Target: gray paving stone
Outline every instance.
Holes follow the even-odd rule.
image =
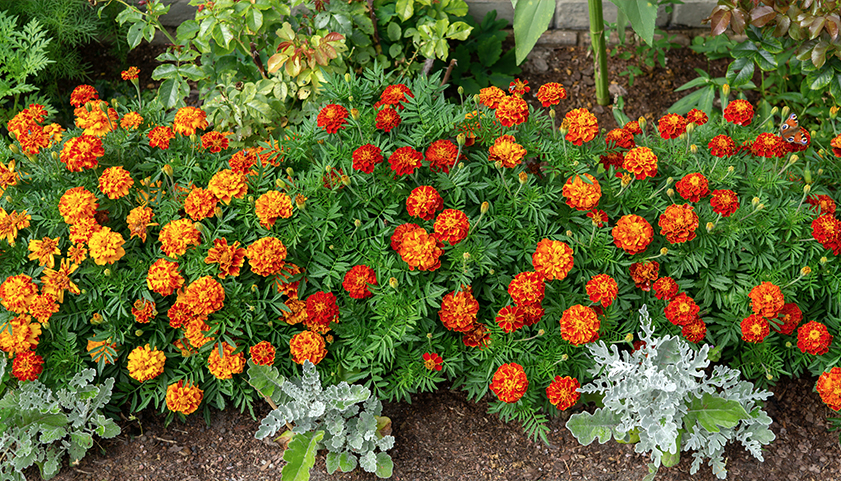
[[[715,0],[684,0],[683,5],[675,5],[670,25],[675,27],[682,26],[698,27],[702,26],[701,21],[709,16],[717,3]]]

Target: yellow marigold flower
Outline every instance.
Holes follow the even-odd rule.
[[[307,330],[293,336],[290,340],[290,349],[293,362],[302,364],[307,360],[316,365],[327,355],[326,343],[322,335],[313,331]]]
[[[4,307],[10,311],[20,314],[24,314],[28,312],[31,303],[37,295],[38,291],[37,287],[32,281],[30,276],[24,274],[20,274],[15,276],[11,276],[4,280],[0,287],[0,301]]]
[[[157,223],[151,223],[154,214],[151,208],[146,206],[142,206],[132,209],[126,219],[131,236],[130,238],[137,236],[145,243],[147,236],[147,227],[158,225]]]
[[[163,373],[166,357],[164,353],[156,348],[150,348],[149,343],[144,346],[138,346],[129,354],[127,368],[131,377],[141,382],[152,379]]]
[[[83,187],[76,187],[65,192],[60,199],[59,204],[59,211],[67,224],[76,224],[81,218],[93,218],[99,205],[96,198],[93,194]]]
[[[176,257],[184,254],[190,245],[198,245],[201,243],[200,238],[200,233],[191,220],[187,219],[179,219],[168,222],[162,229],[159,235],[159,240],[161,244],[161,250],[169,257]]]
[[[197,349],[201,348],[205,344],[214,340],[214,338],[206,336],[203,334],[211,330],[210,326],[205,322],[205,318],[201,317],[194,317],[188,321],[184,326],[184,330],[185,336],[193,347]]]
[[[203,391],[197,385],[185,384],[182,379],[177,382],[168,386],[166,396],[166,405],[169,410],[175,412],[180,412],[186,416],[196,411],[203,399]]]
[[[63,303],[65,289],[73,294],[79,295],[81,292],[77,285],[68,277],[78,268],[77,264],[70,265],[67,258],[61,260],[60,268],[56,270],[45,268],[41,279],[42,287],[42,293],[52,295],[57,299],[59,303]]]
[[[49,145],[50,147],[57,144],[61,142],[63,137],[62,133],[66,131],[57,123],[53,123],[48,125],[43,128],[43,134],[49,137]]]
[[[501,161],[503,166],[507,168],[513,168],[520,164],[525,157],[527,152],[520,144],[516,143],[515,137],[508,135],[502,135],[496,139],[493,145],[489,150],[489,161],[494,162]]]
[[[89,101],[98,99],[98,94],[95,88],[89,85],[81,84],[74,89],[71,94],[69,103],[75,107],[81,107]]]
[[[212,177],[208,185],[208,189],[221,201],[226,205],[230,204],[232,198],[243,198],[247,192],[246,178],[244,174],[238,174],[229,169],[225,169],[218,172]]]
[[[255,210],[256,214],[260,220],[261,225],[267,229],[271,229],[278,218],[282,218],[286,219],[291,217],[293,213],[292,208],[292,200],[287,194],[274,190],[269,190],[258,198],[255,204]]]
[[[204,129],[208,127],[208,123],[206,119],[206,113],[197,107],[183,107],[178,110],[173,121],[173,128],[175,132],[184,136],[189,136],[195,134],[197,129]]]
[[[545,280],[561,280],[567,277],[574,264],[573,251],[565,242],[547,239],[543,239],[538,244],[535,252],[532,257],[533,265],[536,273]]]
[[[220,357],[218,346],[214,346],[208,359],[208,367],[211,373],[218,379],[231,379],[234,374],[238,374],[243,371],[245,364],[245,357],[243,352],[240,352],[235,355],[233,353],[237,347],[231,345],[226,342],[222,342],[222,349],[224,357]]]
[[[276,351],[273,345],[267,341],[264,340],[251,347],[249,350],[252,360],[256,365],[267,365],[271,366],[274,363]]]
[[[128,194],[130,188],[133,186],[134,182],[127,170],[120,166],[116,166],[105,169],[99,179],[99,189],[110,199],[118,199]]]
[[[150,147],[157,147],[163,149],[168,149],[170,140],[175,137],[175,133],[167,126],[156,126],[146,135],[150,139],[149,143]]]
[[[597,206],[601,196],[601,189],[599,183],[596,178],[589,174],[584,173],[584,177],[586,177],[587,181],[583,180],[581,176],[575,175],[567,180],[562,190],[562,195],[567,198],[566,204],[577,210],[584,211],[588,211],[593,209]]]
[[[24,314],[11,319],[6,327],[0,331],[0,351],[6,352],[12,354],[35,350],[39,342],[38,338],[41,333],[41,326],[38,322],[32,323],[29,315]]]
[[[286,248],[281,240],[273,237],[264,237],[256,241],[249,246],[246,251],[246,255],[249,259],[252,271],[257,274],[266,277],[279,273],[283,267],[287,252]]]
[[[598,340],[599,334],[600,322],[595,311],[591,308],[581,305],[575,305],[564,311],[561,321],[560,322],[562,338],[574,345],[580,345]]]
[[[84,134],[98,137],[102,137],[111,131],[115,129],[118,124],[119,116],[115,109],[109,108],[106,102],[100,100],[93,102],[93,108],[89,111],[83,107],[79,107],[74,110],[76,117],[76,126],[84,130]]]
[[[241,267],[243,266],[246,253],[246,249],[240,247],[240,242],[235,240],[234,244],[229,246],[226,238],[214,239],[214,247],[209,250],[204,262],[207,264],[219,264],[218,278],[223,279],[228,276],[235,277],[239,275]]]
[[[55,255],[61,255],[61,251],[58,247],[59,237],[52,239],[48,237],[45,237],[41,240],[36,240],[34,239],[29,242],[28,249],[31,253],[28,256],[29,260],[38,260],[40,267],[45,265],[49,268],[55,268]]]
[[[120,123],[121,127],[126,130],[132,129],[137,130],[143,121],[143,117],[136,112],[132,111],[124,115]]]
[[[0,239],[4,239],[8,242],[10,246],[14,246],[18,231],[29,226],[30,224],[31,216],[27,214],[25,210],[19,214],[15,211],[9,214],[2,208],[0,208]]]
[[[88,242],[90,255],[97,265],[112,264],[117,261],[125,255],[125,249],[122,247],[125,242],[121,234],[112,231],[107,227],[103,227],[100,231],[93,234]]]

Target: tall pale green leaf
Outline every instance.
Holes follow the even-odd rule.
[[[283,468],[281,474],[283,481],[308,481],[310,478],[310,469],[314,466],[318,443],[324,436],[324,431],[295,434],[284,453],[283,458],[287,463]]]
[[[542,0],[518,0],[515,7],[515,11],[513,28],[515,36],[515,44],[516,60],[517,64],[521,64],[532,49],[541,35],[547,30],[550,22],[554,14],[555,6],[555,2]]]
[[[694,427],[697,423],[709,432],[716,433],[720,431],[720,427],[727,428],[732,428],[736,426],[740,420],[749,418],[748,414],[742,405],[737,400],[728,400],[705,392],[700,399],[695,397],[689,405],[687,412],[684,418],[684,422],[687,428]]]
[[[612,438],[614,428],[620,423],[619,415],[614,413],[607,409],[599,408],[592,414],[585,411],[571,416],[566,425],[573,435],[582,445],[586,446],[590,444],[597,438],[600,444],[604,444]]]
[[[611,0],[630,22],[633,29],[648,45],[652,45],[658,6],[657,3],[651,0]]]

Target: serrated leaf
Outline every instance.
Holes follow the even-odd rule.
[[[314,466],[318,443],[324,436],[324,431],[311,432],[296,434],[289,443],[284,453],[283,458],[287,463],[282,469],[281,476],[284,481],[308,481],[310,477],[310,469]]]
[[[566,424],[567,428],[580,443],[585,446],[591,444],[597,437],[601,445],[610,440],[616,427],[620,424],[620,419],[618,415],[605,408],[599,408],[592,414],[584,412],[572,415]]]

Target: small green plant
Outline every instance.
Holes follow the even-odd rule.
[[[723,480],[727,474],[723,457],[724,445],[737,439],[758,460],[763,461],[761,447],[773,441],[776,437],[768,427],[772,421],[758,404],[772,395],[769,391],[755,391],[752,383],[739,380],[739,371],[723,366],[715,366],[708,378],[704,371],[709,365],[708,353],[710,346],[706,344],[696,351],[684,340],[675,336],[654,337],[654,328],[645,305],[640,310],[643,347],[631,352],[620,352],[615,344],[610,348],[602,341],[587,346],[597,366],[590,371],[598,378],[579,389],[582,393],[597,393],[603,396],[602,406],[592,414],[585,412],[572,415],[566,426],[581,444],[588,445],[597,438],[602,445],[613,437],[619,442],[636,442],[636,453],[649,453],[652,459],[646,480],[652,480],[661,464],[668,467],[676,465],[682,451],[695,450],[690,474],[695,474],[707,458],[716,476]]]
[[[20,95],[39,90],[32,82],[32,77],[45,68],[52,62],[47,55],[47,49],[52,39],[48,37],[47,32],[37,20],[31,20],[21,28],[18,27],[18,17],[8,15],[0,9],[0,38],[4,39],[0,44],[0,102],[9,97],[14,97],[14,103],[9,111],[12,115],[0,115],[0,119],[4,123],[19,110]]]
[[[514,50],[503,51],[503,42],[506,38],[506,34],[503,30],[507,24],[506,20],[497,18],[497,14],[495,10],[486,14],[481,23],[478,23],[470,17],[465,17],[466,23],[474,29],[469,39],[455,47],[454,56],[457,62],[452,72],[453,83],[462,87],[467,95],[474,95],[479,93],[480,89],[492,85],[508,85],[521,71],[515,61],[515,54]]]
[[[113,377],[106,379],[102,385],[91,385],[95,372],[94,368],[78,372],[67,386],[55,392],[39,381],[23,382],[15,389],[9,389],[0,402],[0,480],[24,480],[23,471],[33,464],[37,465],[43,478],[50,479],[58,473],[64,453],[69,453],[71,464],[77,464],[93,444],[93,434],[106,438],[112,438],[120,433],[120,428],[110,419],[104,416],[101,411],[109,402],[114,381]],[[5,356],[0,356],[0,379],[2,379],[6,365]]]
[[[386,451],[394,445],[394,438],[388,434],[384,436],[379,432],[389,420],[380,416],[383,406],[369,389],[360,385],[350,385],[344,382],[322,389],[318,373],[311,362],[305,361],[301,379],[285,379],[275,367],[254,365],[253,361],[249,361],[248,375],[251,383],[275,408],[263,421],[254,436],[258,439],[274,436],[280,429],[289,428],[277,439],[286,438],[288,444],[283,457],[287,464],[282,471],[282,480],[307,480],[318,449],[329,450],[326,460],[328,472],[332,474],[337,470],[348,472],[356,468],[357,462],[366,472],[374,472],[379,478],[388,478],[392,476],[393,463]]]
[[[633,86],[635,77],[642,75],[645,71],[638,65],[644,65],[649,69],[653,69],[655,64],[659,64],[662,68],[666,68],[666,53],[669,49],[679,47],[680,44],[672,42],[673,36],[670,36],[664,31],[657,29],[656,32],[659,37],[650,44],[643,42],[638,42],[636,46],[631,46],[626,44],[624,35],[620,34],[619,37],[620,44],[611,51],[611,56],[620,58],[624,60],[636,59],[639,64],[628,64],[627,69],[619,74],[621,76],[628,76],[629,86]],[[624,32],[624,28],[620,29],[615,28],[617,24],[610,24],[609,29],[613,29]]]

